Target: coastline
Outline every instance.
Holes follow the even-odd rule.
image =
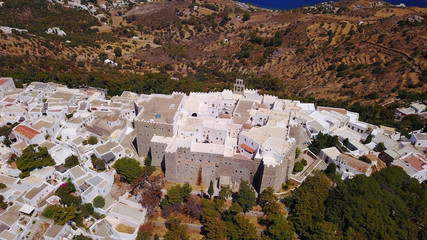
[[[265,6],[255,5],[256,4],[242,2],[238,0],[232,0],[233,3],[243,8],[247,11],[251,8],[260,10],[265,11],[273,12],[278,11],[280,11],[280,9],[277,9],[269,8]]]
[[[324,2],[331,2],[329,1],[337,2],[341,0],[323,0],[316,3],[308,3],[306,4],[302,3],[301,6],[297,6],[285,8],[281,8],[268,5],[264,5],[264,4],[244,2],[246,0],[231,0],[234,2],[239,5],[245,5],[246,7],[245,6],[246,9],[251,8],[256,8],[268,11],[287,11],[300,8],[318,4]],[[408,7],[418,7],[427,8],[427,3],[425,6],[421,6],[421,4],[414,4],[413,1],[406,2],[403,0],[397,2],[384,0],[383,1],[394,6],[399,5],[397,4],[403,3]],[[276,1],[280,1],[282,0],[278,0]]]
[[[262,10],[271,11],[280,11],[285,10],[283,11],[290,10],[292,9],[281,9],[267,6],[263,5],[261,5],[250,3],[241,2],[240,0],[231,0],[234,2],[238,5],[243,6],[248,10],[248,8],[257,8]]]

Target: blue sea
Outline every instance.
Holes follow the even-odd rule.
[[[305,6],[319,3],[328,1],[330,0],[237,0],[244,3],[250,3],[260,7],[271,9],[279,10],[281,9],[285,10],[292,9]],[[389,2],[393,4],[398,4],[403,3],[407,6],[412,6],[427,7],[427,0],[387,0],[387,2]]]

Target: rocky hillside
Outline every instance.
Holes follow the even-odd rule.
[[[6,0],[0,10],[0,25],[29,30],[23,33],[1,34],[0,70],[2,75],[11,75],[26,81],[51,79],[71,85],[93,85],[112,88],[117,92],[128,89],[143,92],[155,92],[158,85],[164,84],[163,91],[171,91],[173,87],[183,91],[220,89],[229,86],[236,76],[245,78],[248,87],[259,88],[276,94],[323,98],[353,102],[387,102],[398,97],[422,100],[426,99],[424,90],[427,79],[427,27],[427,9],[414,7],[400,8],[383,2],[355,1],[343,1],[331,4],[321,4],[283,12],[261,9],[226,0],[200,1],[162,1],[114,6],[102,0],[84,1],[89,6],[94,3],[96,12],[78,10],[70,8],[65,5],[41,0],[25,4],[23,0]],[[44,32],[50,27],[59,27],[66,32],[66,36],[51,35]],[[152,83],[149,76],[153,73],[163,74],[163,80]],[[116,62],[117,66],[103,63],[107,58]],[[134,87],[134,81],[142,81],[142,87]],[[180,81],[171,81],[168,76],[176,76]]]

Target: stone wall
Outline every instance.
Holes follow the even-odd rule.
[[[155,135],[167,137],[172,137],[173,135],[173,124],[172,124],[153,122],[142,121],[138,120],[139,121],[135,121],[135,127],[137,134],[137,136],[136,134],[138,150],[137,148],[138,154],[140,156],[144,156],[148,155],[150,148],[150,142],[154,134]]]
[[[255,160],[224,157],[223,155],[210,153],[191,152],[189,148],[179,148],[175,153],[166,153],[165,158],[165,176],[167,180],[182,182],[187,182],[198,185],[208,185],[211,180],[214,182],[218,180],[222,176],[229,176],[231,181],[240,183],[241,179],[253,183],[255,175],[261,161]]]

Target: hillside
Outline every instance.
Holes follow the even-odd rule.
[[[394,99],[425,100],[427,41],[426,21],[427,9],[414,7],[401,8],[384,3],[380,6],[371,6],[368,1],[343,1],[331,4],[313,6],[282,12],[261,9],[226,0],[200,1],[163,1],[115,6],[105,1],[81,1],[88,6],[95,6],[96,12],[77,10],[62,4],[45,1],[6,0],[0,10],[0,25],[29,30],[28,33],[1,34],[0,75],[15,77],[25,82],[55,80],[72,86],[89,85],[109,88],[112,94],[125,90],[141,92],[159,92],[209,90],[218,90],[229,87],[236,77],[244,78],[248,88],[258,88],[278,95],[343,101],[348,104],[357,102],[382,104]],[[62,37],[45,33],[49,27],[59,27],[68,34]],[[108,58],[116,62],[117,66],[103,63]],[[178,77],[179,81],[169,80],[170,76]]]

